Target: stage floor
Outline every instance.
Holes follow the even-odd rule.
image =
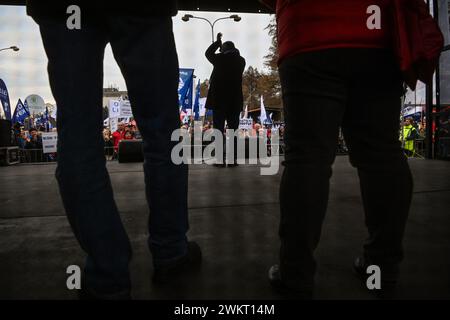
[[[152,263],[146,244],[147,209],[144,192],[142,164],[120,164],[111,161],[108,166],[114,188],[116,201],[132,243],[134,254],[131,267],[134,299],[280,299],[272,291],[266,278],[268,267],[277,261],[279,243],[277,234],[279,210],[278,191],[280,176],[260,176],[258,166],[241,166],[237,168],[218,168],[202,165],[190,166],[189,189],[190,239],[197,241],[202,247],[204,260],[201,273],[180,284],[158,290],[151,285]],[[76,299],[76,293],[66,289],[66,269],[70,264],[83,265],[84,256],[73,236],[63,211],[54,175],[55,164],[0,167],[0,299]],[[450,162],[414,159],[410,161],[415,181],[413,202],[405,236],[405,254],[398,294],[399,299],[450,299]],[[366,236],[357,175],[344,155],[336,159],[332,181],[329,208],[317,254],[318,265],[316,299],[374,299],[352,273],[351,263],[354,257],[361,253],[361,246]]]

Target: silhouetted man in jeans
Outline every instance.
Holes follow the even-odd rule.
[[[105,164],[102,134],[102,108],[103,62],[105,46],[110,43],[116,60],[125,79],[134,116],[144,139],[146,195],[150,209],[149,224],[149,242],[155,270],[153,279],[157,284],[165,282],[200,262],[201,254],[197,244],[186,240],[188,226],[187,197],[187,165],[173,165],[170,155],[173,144],[171,134],[179,125],[177,88],[179,76],[178,60],[172,30],[171,16],[177,13],[175,0],[162,1],[117,3],[104,1],[27,1],[28,12],[39,25],[43,42],[48,58],[48,72],[52,92],[58,106],[57,124],[59,137],[58,142],[58,163],[56,175],[67,216],[77,239],[87,255],[83,285],[82,297],[105,299],[125,299],[130,297],[130,281],[128,265],[132,255],[130,244],[113,197],[110,179]],[[81,29],[69,29],[66,24],[67,7],[72,4],[78,4],[81,10]]]

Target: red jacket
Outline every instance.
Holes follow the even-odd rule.
[[[384,48],[389,46],[389,38],[384,23],[384,19],[387,14],[386,6],[390,0],[275,0],[263,0],[267,4],[276,5],[276,13],[278,29],[279,63],[287,57],[303,52],[320,50],[332,48]],[[367,26],[367,21],[371,14],[367,12],[369,6],[376,5],[380,6],[382,24],[381,29],[370,30]]]
[[[126,131],[118,132],[120,131],[116,131],[112,134],[113,138],[114,149],[117,151],[119,142],[124,138],[124,132]]]
[[[392,33],[395,40],[394,51],[396,56],[405,81],[412,90],[415,90],[418,79],[428,84],[432,84],[433,80],[433,74],[439,62],[440,55],[444,45],[444,38],[438,24],[430,14],[428,6],[421,0],[392,0],[393,4],[393,18]]]

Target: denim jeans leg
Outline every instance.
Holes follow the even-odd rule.
[[[98,293],[116,293],[130,288],[130,283],[128,265],[131,258],[131,247],[116,206],[105,160],[102,135],[103,124],[102,113],[103,56],[107,38],[102,29],[85,27],[80,30],[67,30],[65,23],[43,21],[39,23],[44,46],[48,57],[48,71],[51,89],[57,104],[58,150],[58,159],[56,175],[61,195],[68,219],[76,237],[87,256],[83,284]]]
[[[188,230],[187,189],[188,169],[187,164],[175,165],[171,159],[171,151],[178,141],[171,141],[172,132],[180,127],[178,104],[178,91],[179,69],[177,56],[172,28],[172,21],[170,17],[160,18],[111,17],[110,25],[111,31],[111,44],[115,58],[120,67],[125,79],[133,112],[144,141],[144,169],[147,199],[150,211],[149,220],[149,245],[155,265],[165,264],[186,254],[187,246],[186,234]]]

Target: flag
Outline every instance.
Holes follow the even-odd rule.
[[[193,94],[192,90],[194,73],[194,69],[179,69],[179,83],[178,92],[179,104],[180,108],[184,110],[193,108],[192,107]]]
[[[205,96],[204,98],[200,98],[199,101],[199,113],[200,117],[205,116],[206,112],[206,108],[205,107],[207,98]]]
[[[49,114],[48,107],[46,107],[46,110],[44,116],[44,122],[45,120],[44,124],[47,132],[49,132],[50,128],[49,118]]]
[[[0,103],[2,104],[5,115],[6,120],[11,120],[11,110],[9,96],[8,91],[6,85],[2,79],[0,79]]]
[[[30,113],[26,104],[26,101],[24,105],[21,100],[22,99],[19,99],[16,106],[13,116],[12,121],[12,123],[19,123],[22,125],[24,124],[24,120],[28,117],[30,117]]]
[[[199,107],[200,101],[200,80],[199,78],[196,90],[195,100],[193,108],[194,114],[194,118],[195,120],[199,120],[200,118],[200,112]]]
[[[261,124],[262,124],[266,123],[267,119],[267,117],[266,110],[264,105],[263,96],[261,96],[260,101],[260,120]]]
[[[57,105],[54,105],[53,109],[52,107],[52,113],[51,111],[50,117],[56,120],[57,118]]]
[[[180,120],[182,123],[183,124],[188,124],[189,122],[189,114],[185,112],[182,110],[180,114]]]

